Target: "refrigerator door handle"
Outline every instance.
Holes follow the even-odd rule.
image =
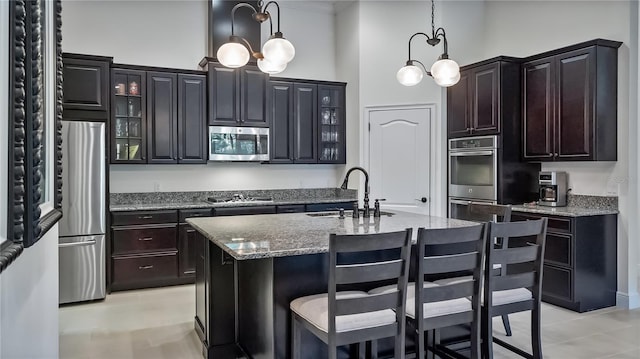
[[[86,246],[95,245],[97,240],[93,239],[92,240],[76,242],[66,243],[61,243],[59,244],[59,248],[71,247],[82,246]]]

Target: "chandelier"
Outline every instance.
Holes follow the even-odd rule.
[[[405,86],[414,86],[421,82],[423,75],[422,68],[426,74],[432,77],[438,86],[448,87],[456,84],[460,79],[460,72],[459,65],[448,57],[448,46],[445,31],[442,27],[436,29],[435,26],[434,14],[435,10],[434,0],[431,0],[431,18],[432,32],[430,36],[422,32],[418,32],[412,35],[409,40],[408,51],[408,59],[405,66],[398,71],[396,76],[398,81]],[[423,63],[411,58],[411,42],[415,37],[420,35],[426,37],[426,43],[432,46],[438,45],[442,39],[444,52],[432,66],[428,72]],[[420,64],[422,69],[414,64]]]
[[[280,9],[278,4],[274,1],[270,1],[263,5],[263,1],[257,1],[257,6],[255,7],[247,3],[240,3],[234,6],[231,12],[231,35],[228,42],[222,45],[217,52],[217,59],[224,66],[231,68],[238,68],[246,65],[249,61],[251,56],[257,59],[257,64],[260,70],[265,73],[274,74],[282,72],[295,55],[295,48],[289,41],[284,38],[280,28]],[[254,20],[261,23],[269,19],[270,29],[270,37],[262,47],[262,51],[254,51],[250,44],[245,38],[235,35],[234,30],[235,13],[240,7],[245,7],[252,10],[252,16]],[[267,9],[272,4],[276,6],[277,12],[277,31],[273,33],[273,25],[271,15]]]

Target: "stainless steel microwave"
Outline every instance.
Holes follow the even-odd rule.
[[[269,161],[269,128],[233,127],[209,126],[209,161]]]

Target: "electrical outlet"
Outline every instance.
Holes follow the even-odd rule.
[[[159,192],[160,190],[160,184],[157,182],[153,182],[153,188],[154,192]]]

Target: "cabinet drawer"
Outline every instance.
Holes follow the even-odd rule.
[[[276,214],[276,206],[253,206],[251,207],[240,207],[218,208],[214,209],[215,216],[223,216],[244,215],[267,214]]]
[[[572,301],[572,271],[567,269],[555,267],[555,266],[545,264],[543,270],[543,278],[542,289],[543,295],[546,295],[569,301]]]
[[[277,213],[300,213],[305,212],[305,205],[280,205],[282,206],[277,206]]]
[[[525,214],[521,212],[516,213],[512,214],[512,221],[516,221],[535,220],[539,219],[543,217],[548,217],[548,231],[555,232],[567,233],[571,233],[572,229],[572,220],[569,218],[542,215],[530,214]]]
[[[559,234],[548,233],[546,237],[545,260],[566,266],[572,266],[572,236]]]
[[[147,211],[125,212],[112,212],[112,225],[116,226],[121,225],[148,224],[177,223],[178,219],[178,210],[167,210],[165,211]]]
[[[113,237],[112,242],[113,246],[112,254],[117,255],[139,253],[177,250],[176,240],[177,236],[177,225],[171,225],[162,227],[155,227],[113,229]]]
[[[118,285],[168,279],[177,278],[177,254],[166,254],[132,257],[127,257],[113,258],[113,284]]]
[[[179,210],[179,219],[180,223],[185,223],[186,218],[205,217],[209,217],[213,215],[213,213],[212,209],[187,209],[185,210]]]

